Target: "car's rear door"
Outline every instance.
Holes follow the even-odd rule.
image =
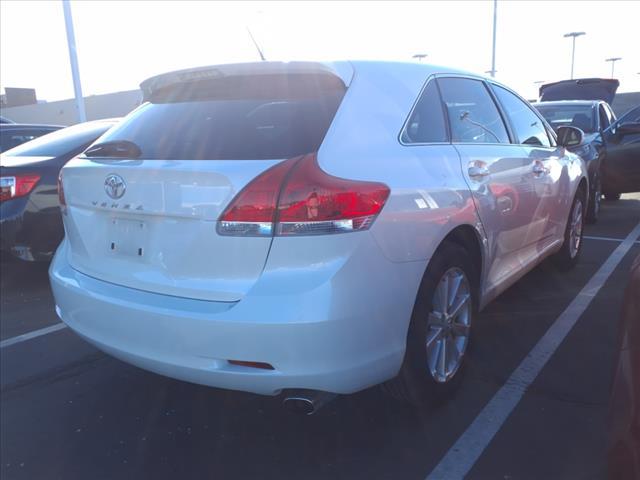
[[[520,146],[511,143],[507,127],[489,90],[483,80],[454,76],[438,77],[438,82],[448,118],[452,142],[461,157],[462,172],[470,188],[489,243],[490,258],[486,277],[489,289],[500,284],[514,273],[520,271],[527,258],[522,258],[528,246],[536,243],[542,234],[543,226],[537,226],[531,215],[531,207],[528,202],[533,186],[530,170],[530,163]]]

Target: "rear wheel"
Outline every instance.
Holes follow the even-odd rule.
[[[606,200],[609,201],[617,201],[621,198],[621,194],[619,193],[605,193],[604,195]]]
[[[592,192],[591,193],[587,210],[586,219],[587,223],[591,224],[596,223],[598,219],[601,206],[602,191],[601,190],[601,182],[600,178],[598,174],[594,175]]]
[[[572,268],[577,264],[582,248],[582,243],[584,220],[584,196],[582,190],[579,190],[574,199],[565,230],[564,241],[561,250],[555,254],[554,259],[558,267],[562,270],[568,270]]]
[[[437,251],[431,261],[420,286],[408,332],[406,353],[401,369],[397,377],[384,384],[383,388],[395,398],[416,405],[436,405],[445,401],[455,392],[461,380],[470,338],[470,330],[476,313],[477,295],[477,277],[472,259],[468,252],[457,244],[445,242]]]

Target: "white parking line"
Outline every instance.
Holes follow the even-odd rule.
[[[617,242],[621,242],[625,239],[621,239],[609,237],[593,236],[588,236],[587,235],[583,236],[584,239],[593,240],[613,241]],[[638,240],[633,243],[640,243],[640,240]]]
[[[427,479],[461,479],[468,473],[519,402],[527,389],[559,346],[628,251],[640,234],[640,225],[639,223],[614,251],[547,331],[512,374],[506,382],[492,398],[462,435],[458,439],[427,477]]]
[[[2,341],[0,341],[0,349],[35,338],[51,333],[58,331],[67,327],[65,323],[58,323],[51,326],[13,337]]]

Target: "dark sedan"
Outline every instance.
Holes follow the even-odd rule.
[[[0,158],[0,249],[11,253],[21,259],[30,261],[50,259],[64,235],[64,231],[60,214],[57,190],[57,182],[59,171],[66,162],[83,151],[114,124],[116,120],[111,119],[83,123],[54,132],[4,152]]]
[[[583,141],[570,149],[583,158],[589,171],[590,199],[587,211],[587,220],[591,222],[597,221],[602,193],[609,200],[617,200],[621,193],[640,191],[640,124],[637,119],[640,114],[640,107],[636,107],[621,118],[617,120],[610,106],[619,85],[618,79],[588,79],[566,80],[540,86],[540,102],[533,104],[554,129],[566,125],[580,128],[585,133]]]
[[[29,141],[39,137],[64,128],[63,126],[55,125],[20,124],[9,122],[2,122],[0,125],[0,152],[4,152]]]

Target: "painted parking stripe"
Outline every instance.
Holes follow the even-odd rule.
[[[621,242],[625,239],[623,239],[608,237],[594,236],[590,236],[585,235],[583,238],[589,240],[597,240],[608,241]],[[633,243],[640,243],[640,240],[637,240]]]
[[[506,382],[491,399],[467,429],[458,439],[427,477],[427,479],[461,479],[468,473],[519,402],[529,386],[534,380],[583,313],[609,277],[632,246],[640,234],[640,225],[639,223],[614,251],[547,331],[512,374]]]
[[[14,345],[22,342],[58,331],[67,327],[65,323],[58,323],[48,327],[37,330],[4,340],[0,342],[0,349]]]

